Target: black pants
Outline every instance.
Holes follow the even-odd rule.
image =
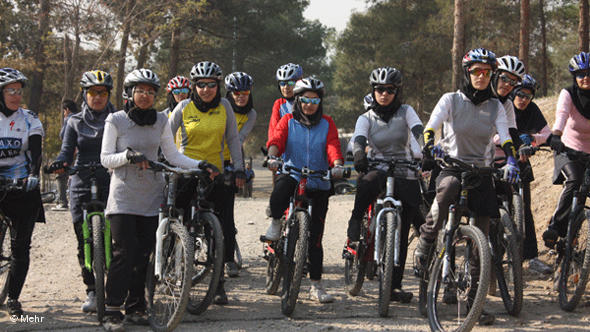
[[[111,231],[113,242],[112,258],[105,289],[107,294],[106,301],[107,311],[116,310],[124,303],[127,314],[137,311],[142,311],[146,309],[144,288],[149,258],[155,244],[155,235],[158,224],[158,216],[149,217],[124,214],[114,214],[108,216],[111,224]]]
[[[84,261],[85,263],[84,250],[84,244],[82,222],[77,222],[73,224],[73,225],[77,241],[77,256],[79,264],[81,268],[81,273],[83,281],[86,286],[86,292],[95,291],[95,280],[94,276],[92,272],[85,268]],[[92,249],[91,252],[92,255]]]
[[[402,224],[401,231],[400,254],[400,266],[393,269],[392,289],[401,288],[401,283],[403,279],[404,268],[407,255],[409,230],[412,223],[418,230],[424,221],[419,211],[420,197],[420,190],[418,181],[399,178],[395,178],[394,187],[394,196],[402,201],[402,211],[401,220]],[[358,225],[349,225],[349,227],[360,227],[360,223],[368,206],[385,190],[387,175],[384,171],[374,170],[364,175],[360,176],[357,181],[357,191],[355,197],[355,202],[351,220],[360,222]]]
[[[11,239],[10,237],[12,251],[8,279],[8,297],[11,299],[18,299],[19,297],[27,275],[30,261],[30,251],[31,239],[34,228],[35,222],[39,214],[39,205],[37,199],[40,195],[38,188],[36,191],[28,192],[9,192],[5,198],[0,203],[0,207],[7,217],[11,219],[10,231]]]
[[[524,212],[524,217],[525,239],[523,245],[523,259],[527,260],[538,257],[538,251],[536,234],[534,220],[531,209],[531,197],[530,182],[524,181],[522,183],[523,194]]]
[[[550,228],[558,232],[561,237],[565,237],[567,232],[568,219],[571,208],[572,200],[575,193],[579,188],[583,180],[584,172],[585,171],[584,164],[578,161],[570,161],[563,166],[561,170],[562,173],[565,177],[565,182],[563,190],[560,197],[558,205],[553,215],[549,228]]]
[[[329,191],[306,191],[307,197],[311,199],[312,209],[308,254],[310,265],[309,271],[311,280],[321,280],[323,268],[323,251],[322,240],[325,224],[325,219],[328,209]],[[280,218],[289,205],[289,201],[297,186],[298,181],[287,175],[279,175],[276,179],[273,191],[270,198],[271,214],[273,218]]]

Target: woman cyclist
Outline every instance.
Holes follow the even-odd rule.
[[[267,167],[273,171],[277,171],[279,164],[278,160],[274,159],[282,154],[285,164],[300,168],[307,167],[313,170],[326,170],[333,165],[332,176],[336,178],[342,177],[343,171],[343,163],[337,129],[331,117],[323,114],[322,100],[324,96],[324,83],[312,76],[298,81],[294,89],[294,100],[293,113],[285,115],[278,123],[272,136],[267,143],[268,153],[271,158]],[[307,195],[312,199],[313,208],[311,217],[309,245],[308,252],[310,265],[309,270],[311,283],[310,296],[322,303],[328,303],[334,300],[333,296],[326,292],[321,282],[323,263],[322,235],[323,235],[330,191],[330,182],[316,177],[309,177],[307,184]],[[298,183],[298,177],[294,176],[278,175],[270,199],[272,222],[265,235],[268,240],[277,240],[280,236],[281,218]]]
[[[268,138],[269,140],[274,134],[274,129],[282,117],[293,112],[294,93],[294,88],[297,80],[301,79],[303,76],[303,70],[301,66],[297,64],[289,63],[279,67],[276,72],[276,78],[281,97],[274,102],[269,123]]]
[[[400,71],[391,67],[381,67],[372,71],[370,75],[370,83],[372,87],[372,102],[369,106],[369,110],[358,118],[353,137],[353,155],[355,169],[360,175],[358,180],[354,206],[347,230],[348,243],[352,245],[359,241],[360,224],[367,208],[385,188],[387,174],[385,170],[379,168],[369,170],[366,147],[370,146],[370,156],[382,159],[413,160],[411,135],[421,143],[424,128],[414,109],[402,101],[402,75]],[[402,291],[401,286],[406,258],[410,225],[416,220],[421,220],[417,216],[421,200],[419,183],[414,173],[405,168],[400,168],[395,179],[395,197],[401,200],[403,205],[400,250],[400,267],[394,267],[392,291],[392,300],[406,303],[410,303],[413,293]]]
[[[442,96],[433,111],[424,133],[425,146],[433,156],[440,157],[447,155],[477,166],[491,166],[493,155],[490,143],[496,131],[499,135],[502,148],[507,156],[506,177],[512,181],[516,181],[518,177],[518,167],[513,144],[510,138],[506,116],[502,104],[493,95],[490,83],[492,71],[496,68],[496,58],[494,53],[481,47],[470,51],[463,57],[464,81],[459,91],[448,93]],[[453,168],[443,168],[436,181],[436,195],[426,219],[420,230],[420,239],[415,252],[416,264],[422,269],[436,238],[438,233],[447,217],[450,204],[456,201],[460,192],[460,171]],[[485,176],[478,187],[470,190],[469,197],[469,207],[476,215],[476,224],[487,236],[489,227],[489,218],[499,218],[496,196],[491,176]],[[484,311],[480,319],[480,324],[493,324],[494,316]],[[443,126],[444,134],[438,145],[434,145],[434,133]],[[469,295],[470,299],[476,295],[472,291]],[[472,287],[473,291],[477,291],[477,287]]]
[[[225,77],[226,98],[230,103],[234,112],[237,124],[240,143],[242,145],[250,132],[251,132],[255,124],[257,114],[253,107],[253,101],[251,92],[253,84],[253,80],[251,76],[243,72],[234,72]],[[239,276],[239,272],[238,267],[233,258],[233,253],[227,253],[232,255],[231,260],[225,264],[226,270],[229,277],[235,277]],[[231,194],[231,199],[227,204],[229,208],[228,217],[234,220],[234,210],[235,192],[233,182],[227,189]],[[224,147],[224,168],[231,168],[231,158],[230,151],[226,144]],[[230,221],[231,224],[235,224],[234,221]]]
[[[114,81],[109,73],[99,70],[84,72],[80,81],[82,99],[81,112],[71,116],[66,126],[60,152],[55,161],[50,165],[50,169],[58,173],[64,173],[64,167],[70,165],[82,165],[92,163],[100,163],[101,147],[106,117],[116,110],[109,100]],[[82,205],[90,200],[90,180],[88,172],[82,172],[71,176],[69,185],[70,199],[70,210],[77,242],[77,257],[81,268],[83,281],[86,286],[87,298],[81,308],[83,312],[96,312],[95,282],[93,273],[84,267],[84,243],[82,227],[84,219]],[[110,177],[105,167],[96,171],[98,188],[99,186],[100,201],[107,202],[108,190]]]
[[[517,127],[514,109],[512,101],[510,98],[511,93],[517,84],[522,81],[525,71],[524,64],[515,56],[506,55],[497,59],[497,69],[494,71],[491,82],[491,86],[495,96],[503,105],[508,123],[509,132],[513,141],[518,143]],[[520,144],[516,144],[518,147]]]
[[[236,177],[235,183],[238,187],[242,187],[245,179],[241,146],[235,114],[229,101],[221,96],[219,84],[223,78],[221,68],[213,62],[205,61],[195,64],[191,70],[190,76],[193,86],[190,97],[180,102],[170,116],[170,123],[173,135],[180,129],[181,142],[180,151],[190,158],[205,160],[214,165],[219,169],[223,169],[224,160],[224,147],[227,142]],[[221,221],[224,236],[225,256],[225,262],[233,262],[235,247],[235,224],[231,215],[234,206],[230,204],[234,193],[224,186],[223,180],[220,176],[216,181],[215,187],[210,197],[214,203],[216,213]],[[183,185],[179,185],[180,191],[176,204],[188,211],[188,206],[196,188],[189,182]],[[213,303],[220,304],[228,304],[222,276]]]
[[[546,246],[550,248],[554,247],[558,237],[566,237],[568,218],[574,193],[582,183],[585,166],[582,161],[569,159],[566,151],[571,150],[590,154],[590,53],[582,52],[570,58],[568,69],[572,75],[573,83],[570,87],[561,90],[556,107],[556,119],[552,129],[552,133],[547,140],[551,147],[555,152],[554,160],[555,164],[553,179],[553,184],[562,184],[565,180],[565,185],[560,197],[558,205],[553,215],[549,226],[542,236]]]
[[[163,113],[168,116],[174,109],[179,102],[183,100],[188,98],[190,91],[191,86],[189,79],[183,76],[176,76],[168,82],[166,89],[167,93],[167,108],[163,110]]]
[[[7,310],[9,315],[19,317],[24,313],[18,300],[28,272],[31,240],[35,222],[44,217],[38,183],[41,160],[43,128],[36,114],[31,111],[20,107],[22,99],[23,92],[27,79],[20,71],[10,68],[1,68],[0,73],[0,126],[4,135],[2,139],[4,143],[0,147],[0,178],[21,179],[26,181],[24,191],[9,191],[0,203],[0,209],[11,221],[10,227],[11,255],[7,283],[8,293]]]
[[[107,331],[123,331],[121,307],[124,304],[126,321],[137,324],[147,324],[146,305],[144,293],[146,275],[149,256],[154,247],[158,216],[158,209],[163,200],[164,178],[160,175],[148,170],[148,160],[155,160],[159,146],[170,164],[185,168],[207,168],[207,164],[187,157],[178,152],[174,143],[167,117],[153,108],[155,96],[160,85],[157,75],[148,69],[136,69],[126,76],[124,84],[125,109],[107,116],[101,152],[101,163],[106,167],[113,170],[105,213],[110,220],[113,243],[113,256],[106,283],[106,307],[103,325]]]

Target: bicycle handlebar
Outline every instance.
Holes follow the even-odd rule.
[[[285,165],[280,157],[273,159],[279,161],[280,165],[278,170],[283,173],[287,174],[291,174],[293,172],[298,173],[305,177],[314,176],[320,177],[325,180],[331,180],[332,175],[331,174],[331,170],[313,170],[306,167],[299,168],[289,165]],[[351,168],[345,167],[344,173],[342,178],[350,178],[351,174]]]
[[[203,175],[209,176],[209,174],[206,170],[198,169],[200,168],[185,169],[178,167],[173,167],[161,162],[155,161],[148,161],[150,168],[155,172],[169,172],[181,175],[190,175],[205,176]]]

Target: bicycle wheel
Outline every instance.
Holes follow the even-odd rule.
[[[521,262],[522,260],[522,256],[524,244],[525,235],[524,216],[524,205],[523,200],[521,196],[517,194],[512,194],[512,211],[511,215],[513,223],[516,227],[518,241],[517,242],[519,252],[521,256]]]
[[[235,248],[235,262],[238,268],[238,269],[242,269],[243,265],[243,261],[240,249],[236,239]]]
[[[146,283],[148,290],[148,303],[149,323],[153,330],[158,331],[171,331],[181,322],[187,305],[191,282],[191,277],[193,272],[192,259],[194,249],[192,240],[185,227],[181,224],[177,222],[171,222],[167,236],[163,239],[162,276],[156,281],[153,265],[155,257],[152,255],[151,267],[148,271],[147,281]]]
[[[367,240],[366,238],[367,234],[367,225],[368,221],[366,217],[362,220],[360,232],[361,238],[359,242],[359,246],[355,255],[353,255],[345,259],[344,276],[345,286],[349,294],[352,296],[358,295],[364,282],[365,270],[369,258],[366,256],[368,255],[366,246]]]
[[[429,324],[432,331],[470,331],[480,317],[489,285],[490,259],[489,244],[484,234],[478,228],[468,225],[461,225],[456,231],[448,255],[455,258],[455,269],[449,268],[447,278],[443,281],[443,262],[446,255],[437,254],[429,279],[427,308]],[[456,290],[457,299],[456,304],[444,304],[444,287]]]
[[[2,305],[7,297],[8,289],[8,278],[10,266],[11,256],[11,245],[10,228],[4,220],[0,219],[0,305]]]
[[[513,316],[518,316],[522,308],[523,299],[522,258],[519,243],[519,239],[513,223],[508,214],[504,209],[500,209],[501,221],[502,225],[497,225],[497,232],[489,235],[492,237],[492,248],[493,252],[492,259],[499,290],[506,309],[509,314]]]
[[[213,300],[220,279],[223,274],[223,266],[224,254],[223,235],[219,219],[212,213],[209,212],[199,213],[201,219],[197,221],[197,225],[201,225],[194,235],[195,250],[194,253],[194,272],[187,310],[192,314],[198,315],[206,310]]]
[[[399,219],[399,215],[391,212],[386,212],[386,222],[385,227],[382,227],[382,234],[385,234],[384,242],[381,242],[381,247],[379,248],[381,255],[381,262],[378,267],[379,277],[379,289],[378,312],[381,317],[387,317],[388,313],[389,304],[391,296],[391,291],[393,274],[394,258],[394,243],[395,233],[394,222],[401,222]]]
[[[560,307],[566,311],[573,311],[578,304],[585,290],[589,275],[590,255],[590,250],[586,250],[588,246],[588,241],[590,241],[590,222],[586,219],[582,207],[577,212],[573,212],[575,219],[571,220],[568,229],[567,239],[571,246],[571,252],[566,249],[561,261],[558,286]]]
[[[288,236],[288,246],[283,261],[283,287],[281,297],[281,309],[283,314],[289,316],[293,313],[297,300],[304,269],[307,259],[308,244],[309,216],[307,212],[297,211],[294,217],[292,226]]]
[[[267,245],[269,246],[267,256],[268,254],[268,258],[266,272],[266,283],[265,285],[266,293],[270,295],[276,295],[279,287],[282,274],[281,268],[280,255],[280,248],[283,248],[280,241]],[[269,251],[272,250],[272,252]]]
[[[102,322],[104,316],[105,308],[105,276],[106,272],[104,242],[104,223],[102,218],[98,215],[92,215],[90,222],[92,226],[93,254],[93,268],[95,280],[95,290],[98,322]]]
[[[56,192],[52,191],[47,191],[49,192],[45,192],[41,193],[41,197],[42,203],[51,203],[55,201],[57,197]]]

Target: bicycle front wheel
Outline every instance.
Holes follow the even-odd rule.
[[[378,309],[380,317],[387,317],[391,294],[394,260],[394,251],[396,250],[394,245],[395,233],[394,222],[400,222],[398,213],[386,212],[386,223],[384,228],[385,232],[385,241],[375,245],[380,245],[381,261],[378,268],[379,270],[379,292]]]
[[[224,242],[222,230],[219,220],[213,213],[207,212],[199,213],[201,219],[197,221],[198,229],[194,235],[195,248],[193,260],[194,264],[194,274],[191,281],[192,287],[190,291],[189,301],[187,309],[191,314],[198,315],[205,311],[212,302],[221,277],[223,273],[224,247]]]
[[[517,194],[512,194],[512,211],[511,215],[513,223],[516,227],[518,249],[521,256],[521,262],[524,248],[525,233],[524,216],[524,205],[523,200],[521,196]]]
[[[367,253],[366,243],[368,243],[367,235],[368,230],[367,229],[368,223],[367,216],[365,216],[362,221],[360,230],[361,238],[359,242],[359,246],[357,249],[356,254],[350,255],[345,259],[344,278],[346,288],[351,296],[356,296],[359,294],[364,282],[365,273],[368,257],[365,257],[370,253]]]
[[[93,251],[93,266],[95,281],[95,290],[98,322],[102,322],[104,316],[105,308],[105,276],[106,272],[104,242],[104,222],[100,215],[92,215],[90,222],[92,226]]]
[[[0,220],[0,305],[2,305],[7,297],[8,289],[8,278],[10,266],[11,256],[11,245],[10,228],[4,220]]]
[[[429,279],[427,308],[429,324],[432,331],[470,331],[480,317],[489,285],[490,265],[490,255],[488,242],[484,234],[478,228],[468,225],[461,225],[456,231],[450,248],[446,248],[449,256],[437,254]],[[454,263],[444,264],[445,257],[454,257]],[[456,301],[449,301],[449,295],[456,295]]]
[[[303,273],[304,266],[307,260],[309,220],[309,216],[307,212],[299,211],[295,213],[293,225],[290,230],[288,237],[289,242],[287,248],[283,261],[284,267],[283,286],[281,298],[281,309],[283,314],[289,316],[293,313],[297,300]]]
[[[504,209],[500,209],[501,221],[502,225],[498,225],[498,230],[493,235],[493,264],[500,293],[507,311],[511,316],[518,316],[522,308],[523,298],[522,259],[519,243],[519,237],[516,231],[513,223],[508,214]]]
[[[168,234],[163,240],[162,274],[159,279],[155,279],[154,264],[155,257],[152,255],[146,284],[148,289],[148,302],[149,322],[152,328],[156,331],[171,331],[181,322],[187,305],[191,284],[191,277],[193,274],[192,257],[194,252],[193,242],[185,227],[181,224],[177,222],[171,222]]]
[[[280,284],[281,277],[282,271],[281,273],[280,251],[281,243],[276,241],[271,244],[264,244],[269,246],[266,250],[270,250],[267,254],[268,258],[266,270],[266,281],[265,285],[266,293],[270,295],[276,295]],[[274,252],[270,252],[271,249]]]
[[[588,241],[590,241],[590,222],[585,218],[583,209],[574,214],[575,218],[571,220],[568,229],[567,240],[570,245],[571,250],[563,254],[560,266],[558,287],[560,307],[566,311],[573,311],[576,307],[585,291],[586,285],[588,281],[590,261],[590,250],[586,250],[588,247]]]

